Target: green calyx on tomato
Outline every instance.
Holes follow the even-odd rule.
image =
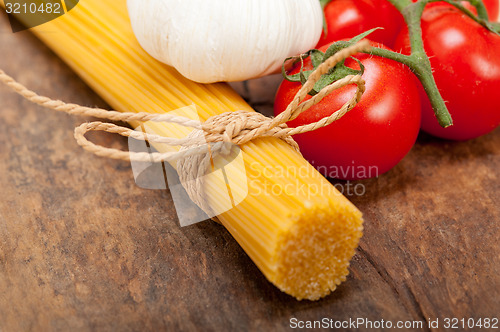
[[[351,39],[349,42],[341,41],[336,42],[330,45],[325,52],[323,52],[317,49],[313,49],[302,55],[286,58],[282,66],[282,74],[285,80],[292,82],[299,82],[304,85],[308,79],[310,74],[320,65],[339,51],[350,45],[355,43],[368,36],[379,28],[375,28],[361,34]],[[351,58],[358,63],[360,69],[359,70],[351,68],[345,65],[345,60],[340,62],[327,73],[323,75],[309,92],[309,95],[314,96],[327,86],[349,75],[363,75],[365,69],[363,64],[355,58]],[[293,60],[293,66],[297,65],[299,61],[301,65],[298,73],[290,75],[287,73],[285,65],[287,64],[289,60]],[[304,70],[304,60],[309,58],[313,68],[309,70]]]
[[[289,75],[286,73],[285,64],[282,68],[282,75],[287,81],[294,82],[299,82],[304,85],[308,79],[310,74],[322,63],[329,57],[335,53],[327,55],[328,51],[324,53],[316,49],[313,49],[302,55],[288,58],[288,60],[294,60],[293,65],[296,65],[300,60],[301,64],[301,69],[298,74]],[[364,67],[360,62],[360,70],[356,70],[345,66],[345,61],[342,61],[333,68],[326,74],[322,75],[320,79],[309,92],[309,95],[313,96],[320,92],[325,87],[349,75],[362,75],[364,71]],[[314,69],[308,70],[303,70],[304,64],[304,60],[310,58]]]

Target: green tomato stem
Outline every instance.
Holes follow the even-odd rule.
[[[387,0],[392,4],[401,12],[407,7],[412,4],[412,1],[410,0]]]
[[[495,23],[491,23],[491,26],[494,31],[498,34],[500,34],[500,22],[493,22]]]
[[[476,8],[478,14],[478,18],[487,22],[489,21],[489,16],[486,8],[482,0],[466,0],[469,2]]]
[[[403,54],[388,50],[376,47],[372,47],[371,51],[368,53],[370,54],[382,57],[396,61],[401,63],[409,67],[413,66],[413,61],[411,56],[408,56]]]
[[[488,18],[488,13],[486,8],[481,0],[473,1],[475,0],[468,0],[473,3],[479,13],[483,13],[477,16],[465,7],[459,2],[455,0],[429,0],[430,2],[443,1],[450,4],[454,6],[465,14],[474,21],[490,31],[498,35],[498,31],[495,27],[494,23],[490,22]]]
[[[443,127],[447,127],[452,125],[452,118],[441,95],[435,82],[429,58],[425,52],[422,38],[421,19],[426,4],[433,0],[422,0],[414,3],[410,0],[387,0],[401,12],[408,27],[411,49],[411,56],[406,56],[395,52],[374,48],[371,53],[375,55],[379,55],[402,63],[409,67],[421,82],[423,87],[427,94],[439,124]]]

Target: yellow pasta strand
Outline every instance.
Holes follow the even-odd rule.
[[[362,214],[305,160],[285,143],[276,138],[260,138],[244,145],[241,149],[245,165],[245,173],[239,168],[227,166],[227,175],[235,193],[244,193],[248,186],[248,196],[234,208],[220,215],[219,219],[268,279],[283,291],[299,299],[316,300],[326,295],[346,278],[348,266],[362,233]],[[195,103],[199,108],[199,115],[202,120],[223,112],[241,110],[252,110],[237,93],[226,84],[199,84],[189,81],[172,68],[158,62],[143,51],[133,35],[128,17],[125,0],[104,1],[100,0],[84,0],[68,13],[48,23],[31,30],[52,49],[117,111],[163,113]],[[213,172],[206,178],[205,188],[212,206],[216,207],[221,204],[221,193],[227,193],[226,183],[219,173]],[[173,126],[159,123],[151,125],[154,132],[166,136],[182,137],[186,132]]]

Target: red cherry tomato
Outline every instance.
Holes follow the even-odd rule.
[[[373,28],[380,27],[385,28],[370,34],[370,39],[388,46],[393,46],[394,42],[404,23],[403,17],[392,4],[386,0],[334,0],[326,5],[324,9],[327,29],[326,35],[323,33],[319,42],[316,48],[332,42],[348,38],[352,38],[364,32]]]
[[[437,85],[453,119],[453,126],[446,128],[440,127],[435,118],[427,97],[422,92],[422,129],[430,134],[447,139],[464,140],[475,138],[492,131],[500,124],[500,94],[497,90],[500,86],[500,36],[490,32],[456,9],[445,6],[439,6],[426,10],[422,18],[422,30],[425,50],[430,59]],[[410,53],[408,33],[405,28],[398,38],[396,49],[400,49],[406,54]]]
[[[420,123],[420,105],[418,91],[411,72],[401,64],[384,58],[359,53],[356,57],[365,67],[364,78],[366,82],[366,90],[359,104],[342,118],[326,127],[310,132],[294,136],[305,158],[322,173],[326,176],[344,179],[363,179],[377,176],[391,169],[406,155],[413,145],[418,134]],[[356,86],[350,85],[329,94],[319,103],[312,107],[288,124],[293,127],[315,122],[339,109],[355,92]],[[283,112],[301,87],[300,83],[285,81],[279,87],[274,104],[275,116]],[[359,66],[353,59],[346,59],[346,65],[359,70]],[[305,71],[313,68],[308,58],[305,62]],[[300,68],[294,68],[291,73],[298,73]],[[328,45],[319,50],[325,51]]]

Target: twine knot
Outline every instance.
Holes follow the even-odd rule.
[[[180,181],[191,199],[198,206],[209,216],[215,215],[210,206],[206,192],[203,188],[204,184],[204,177],[213,164],[213,160],[219,155],[227,156],[232,152],[234,147],[244,144],[256,138],[269,136],[281,138],[296,151],[300,153],[299,146],[287,131],[288,127],[284,122],[273,127],[273,119],[265,116],[260,113],[244,111],[228,112],[213,116],[202,124],[202,129],[195,129],[188,137],[192,139],[193,145],[185,146],[180,149],[179,153],[207,144],[210,148],[207,153],[202,153],[189,156],[177,160],[177,169]]]
[[[205,133],[205,138],[208,143],[213,143],[221,141],[238,145],[242,145],[256,138],[273,136],[282,139],[296,150],[299,151],[299,147],[289,133],[289,129],[285,122],[274,123],[273,118],[266,117],[262,113],[245,111],[227,112],[213,116],[203,123],[201,131]]]

